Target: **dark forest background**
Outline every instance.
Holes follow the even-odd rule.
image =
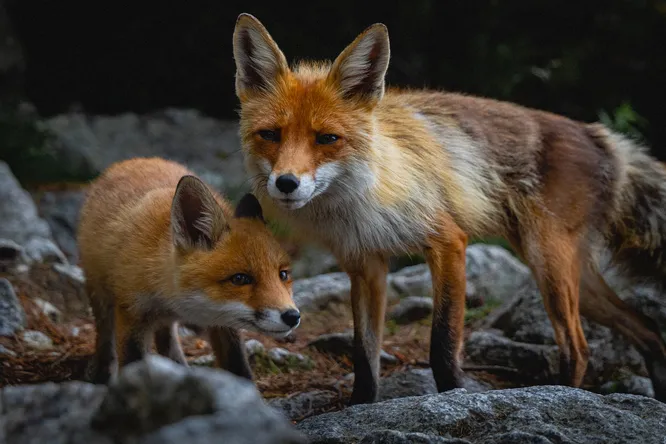
[[[32,102],[42,118],[66,112],[75,104],[89,114],[112,114],[128,111],[143,113],[167,107],[193,108],[222,119],[236,119],[237,102],[234,91],[231,39],[236,16],[241,12],[251,12],[265,24],[290,61],[300,58],[334,58],[361,30],[375,22],[384,22],[390,30],[392,57],[387,80],[392,85],[427,86],[508,100],[587,121],[602,119],[615,128],[644,138],[658,157],[666,160],[666,118],[662,111],[666,93],[666,0],[505,1],[485,0],[334,1],[293,3],[272,1],[204,0],[188,2],[144,2],[4,0],[9,24],[22,49],[23,61],[19,68],[3,73],[2,93],[5,109],[18,98]]]

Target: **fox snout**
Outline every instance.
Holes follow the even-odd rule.
[[[300,323],[301,317],[299,310],[295,308],[288,308],[288,309],[281,311],[277,309],[265,309],[255,311],[255,324],[258,331],[265,334],[276,336],[280,336],[288,334],[290,331],[298,327]]]
[[[314,196],[316,188],[316,184],[313,176],[309,174],[303,174],[299,176],[291,172],[279,172],[273,171],[269,176],[267,187],[269,195],[282,206],[289,209],[295,209],[300,208],[310,201],[310,199]]]

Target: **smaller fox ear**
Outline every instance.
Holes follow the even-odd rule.
[[[171,225],[173,241],[176,246],[185,249],[211,249],[220,238],[229,228],[223,211],[210,190],[201,180],[194,176],[186,175],[181,178],[176,188],[171,210]]]
[[[348,46],[344,50],[335,60],[328,76],[328,81],[334,84],[340,91],[345,98],[365,100],[375,104],[382,99],[385,88],[385,75],[388,68],[390,56],[390,48],[388,31],[385,25],[378,23],[367,28]]]
[[[284,55],[263,25],[252,15],[245,13],[238,16],[233,36],[233,52],[236,65],[236,94],[242,100],[246,93],[250,91],[258,91],[270,89],[278,77],[289,71],[288,64]]]
[[[262,208],[260,203],[254,195],[250,193],[246,193],[243,197],[239,202],[236,208],[235,213],[235,218],[254,218],[258,219],[263,222],[265,222],[263,215]]]

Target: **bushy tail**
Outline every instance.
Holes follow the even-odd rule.
[[[606,235],[612,258],[611,263],[620,268],[623,275],[634,280],[638,280],[660,285],[666,285],[666,165],[651,157],[645,147],[628,138],[613,132],[596,124],[594,128],[596,142],[605,143],[607,149],[615,155],[618,167],[615,194],[615,207],[610,215],[609,229]]]

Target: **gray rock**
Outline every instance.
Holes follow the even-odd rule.
[[[67,264],[63,264],[57,263],[52,266],[56,271],[67,278],[75,284],[81,285],[85,284],[85,276],[83,270],[79,267],[75,265]]]
[[[420,396],[437,393],[437,387],[431,369],[427,368],[423,369],[412,369],[402,372],[396,372],[381,380],[378,397],[380,401],[412,396]],[[463,387],[470,392],[479,392],[491,389],[487,385],[475,380],[468,375],[464,375],[463,380]]]
[[[112,116],[88,116],[78,113],[63,114],[46,120],[44,125],[58,137],[58,153],[63,163],[69,163],[80,175],[97,174],[114,162],[134,157],[146,157],[157,156],[178,161],[185,164],[212,186],[233,198],[239,197],[248,187],[240,147],[237,122],[225,122],[210,118],[195,110],[177,109],[167,109],[152,114],[140,115],[129,113]]]
[[[476,331],[471,333],[465,344],[466,361],[477,364],[502,366],[515,369],[520,372],[524,379],[534,383],[543,383],[553,381],[558,372],[558,350],[556,346],[525,343],[514,341],[494,332],[486,331]]]
[[[117,442],[142,444],[162,443],[166,444],[224,442],[244,444],[294,444],[307,442],[280,414],[266,405],[252,383],[227,372],[200,368],[186,368],[160,356],[151,356],[144,361],[127,366],[109,387],[79,382],[9,387],[3,388],[0,422],[4,424],[7,442],[70,444],[110,443]]]
[[[337,261],[333,255],[325,250],[313,246],[307,245],[302,247],[297,260],[293,261],[291,271],[294,279],[301,279],[315,276],[331,272],[337,265]]]
[[[79,255],[76,236],[78,225],[79,213],[84,201],[85,195],[85,191],[61,191],[57,192],[44,192],[38,202],[38,206],[40,214],[47,222],[51,230],[54,239],[69,261],[70,263],[77,264]]]
[[[259,354],[263,354],[265,351],[265,346],[259,341],[255,339],[250,339],[245,342],[245,346],[246,352],[249,357]]]
[[[557,352],[554,339],[554,333],[540,294],[534,281],[527,282],[514,298],[506,302],[492,313],[483,322],[481,327],[502,331],[506,338],[501,341],[509,346],[496,348],[492,343],[481,344],[477,342],[465,347],[472,352],[474,362],[483,361],[488,364],[489,356],[493,356],[494,364],[511,366],[520,363],[537,372],[537,380],[546,371],[545,362],[539,359],[532,359],[529,354],[521,353],[515,354],[516,350],[537,350],[531,345],[551,346],[553,351]],[[626,369],[640,375],[647,375],[642,357],[627,339],[606,327],[590,322],[582,317],[582,324],[590,349],[590,357],[585,379],[589,383],[596,383],[600,380],[608,380],[617,370]],[[501,356],[511,348],[514,357]],[[543,365],[542,371],[537,371],[537,365]],[[506,358],[504,363],[498,362]],[[557,359],[555,356],[548,359]],[[525,367],[516,367],[521,370]]]
[[[106,386],[75,382],[66,382],[61,384],[49,383],[30,385],[9,386],[2,389],[1,396],[2,401],[0,423],[4,425],[7,443],[44,444],[113,444],[113,440],[91,430],[89,424],[91,415],[98,407],[106,392]]]
[[[56,323],[60,323],[62,321],[63,317],[62,313],[59,309],[49,302],[38,298],[33,298],[33,301],[37,307],[41,310],[43,314],[47,316],[52,321]]]
[[[38,350],[47,350],[53,348],[53,343],[52,339],[43,333],[39,331],[31,330],[27,330],[22,332],[21,337],[23,342],[27,347]]]
[[[595,443],[616,444],[633,442],[645,444],[663,443],[663,438],[666,434],[666,405],[649,398],[617,394],[604,396],[573,388],[557,386],[541,386],[520,389],[500,390],[472,394],[460,389],[440,394],[396,399],[379,403],[353,406],[339,412],[329,413],[306,419],[298,424],[297,428],[307,434],[312,443],[342,444],[358,442],[448,442],[440,439],[457,440],[452,442],[481,444],[510,443],[515,444],[565,442],[570,443]],[[406,436],[414,437],[416,441],[400,440]]]
[[[293,296],[295,304],[302,311],[314,311],[322,309],[332,302],[348,302],[351,287],[351,283],[346,273],[340,272],[335,272],[316,276],[309,278],[295,280],[293,283]]]
[[[308,343],[309,346],[321,352],[330,354],[336,356],[340,356],[345,355],[351,357],[353,354],[354,343],[353,332],[340,332],[321,335]],[[384,364],[393,364],[398,361],[396,357],[382,349],[380,352],[380,361]]]
[[[407,324],[419,321],[428,317],[432,314],[433,308],[433,302],[432,298],[427,297],[409,296],[398,303],[388,314],[388,318],[395,321],[398,324]]]
[[[18,299],[10,282],[4,278],[0,278],[0,336],[9,336],[21,330],[25,327],[26,319],[24,310]]]
[[[308,358],[299,353],[293,353],[288,350],[278,347],[269,349],[267,355],[274,363],[278,364],[282,364],[286,363],[293,362],[301,364],[305,364],[309,361]]]
[[[406,433],[389,430],[383,430],[370,433],[363,438],[358,444],[470,444],[470,441],[456,438],[450,439],[434,436],[430,436],[423,433],[415,432]]]
[[[512,298],[515,294],[531,277],[529,269],[504,248],[498,246],[479,244],[469,245],[466,251],[466,271],[467,283],[466,288],[467,298],[481,301],[492,299],[503,301]],[[389,282],[401,295],[432,295],[431,273],[425,263],[404,268],[389,276]]]
[[[63,254],[52,240],[50,229],[47,223],[38,216],[36,207],[31,197],[20,185],[5,162],[0,161],[0,238],[11,240],[22,246],[26,255],[30,260],[39,262],[52,261],[65,262],[66,260]]]
[[[15,356],[16,356],[16,353],[13,351],[7,348],[2,345],[0,345],[0,355]]]
[[[18,263],[25,262],[27,258],[25,258],[24,253],[24,249],[14,241],[9,239],[0,239],[0,264],[5,265],[15,265]]]
[[[622,393],[632,394],[654,398],[654,391],[652,382],[649,378],[632,375],[627,375],[619,381],[610,381],[602,384],[599,391],[603,394]]]
[[[268,405],[284,414],[289,420],[298,420],[311,415],[315,410],[330,404],[334,401],[339,398],[339,395],[330,391],[317,390],[304,393],[299,393],[295,395],[281,398],[274,398],[267,401]]]
[[[343,332],[341,333],[333,333],[321,335],[310,342],[309,342],[308,346],[312,347],[321,352],[337,356],[345,355],[350,356],[352,355],[354,346],[353,333],[349,332]]]

